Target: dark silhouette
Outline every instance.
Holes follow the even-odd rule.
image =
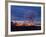
[[[15,23],[11,22],[11,31],[25,31],[36,30],[41,30],[41,26],[16,26],[17,23]]]

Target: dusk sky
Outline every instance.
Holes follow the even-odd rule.
[[[33,17],[33,19],[37,21],[41,21],[41,7],[28,6],[18,6],[12,5],[11,8],[11,20],[33,20],[30,18],[26,18],[29,17]]]

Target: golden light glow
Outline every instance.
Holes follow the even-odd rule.
[[[33,24],[31,23],[26,24],[18,23],[14,25],[19,26],[33,26]]]

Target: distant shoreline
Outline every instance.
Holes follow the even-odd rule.
[[[41,30],[41,26],[14,26],[16,27],[11,27],[11,31],[31,31],[34,30],[32,31],[37,30]]]

